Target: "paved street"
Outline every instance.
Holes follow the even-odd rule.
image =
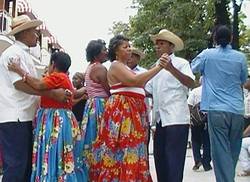
[[[215,179],[213,170],[206,172],[204,171],[202,167],[200,167],[200,170],[196,172],[195,173],[192,169],[193,165],[193,161],[192,150],[188,148],[187,152],[185,164],[184,175],[183,182],[215,182]],[[152,177],[154,182],[157,182],[156,174],[154,166],[154,162],[153,155],[151,154],[150,156],[150,169]],[[250,182],[250,177],[240,177],[236,176],[235,181],[236,182]],[[152,151],[152,142],[150,142],[150,154]],[[239,170],[240,172],[240,167],[238,166],[237,165],[236,174]]]
[[[193,164],[192,150],[188,148],[187,152],[185,166],[184,177],[183,182],[215,182],[214,174],[213,170],[206,172],[204,172],[202,166],[198,172],[195,172],[192,170]],[[150,158],[150,168],[152,177],[154,182],[157,182],[155,170],[154,165],[154,161],[153,156],[151,153]],[[236,176],[235,181],[236,182],[250,182],[250,177],[240,177]],[[150,152],[152,153],[152,142],[150,142]],[[236,170],[237,172],[241,169],[240,168],[238,165]],[[1,182],[1,178],[0,176],[0,180]]]
[[[195,172],[192,170],[193,164],[192,150],[190,149],[188,149],[186,158],[184,174],[183,182],[215,182],[215,179],[213,170],[206,172],[204,171],[202,167],[201,167],[199,171]],[[154,182],[157,182],[155,170],[154,165],[153,155],[150,155],[150,168],[152,177]],[[240,177],[236,176],[235,181],[236,182],[250,182],[250,177]],[[237,171],[241,170],[240,169],[238,165],[237,167]]]

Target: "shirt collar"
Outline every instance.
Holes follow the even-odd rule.
[[[226,44],[228,45],[224,48],[228,49],[232,49],[232,46],[230,44]],[[218,48],[221,48],[221,45],[217,45],[214,47]]]
[[[30,51],[28,50],[30,50],[28,46],[21,42],[20,41],[16,41],[15,43],[24,50],[28,52]]]
[[[175,54],[173,53],[169,55],[170,58],[174,58],[175,56]]]
[[[138,64],[137,66],[133,68],[133,71],[139,71],[140,69]]]

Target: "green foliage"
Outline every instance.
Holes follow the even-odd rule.
[[[124,23],[120,21],[121,22],[114,22],[112,29],[110,29],[110,32],[114,35],[123,34],[121,35],[128,36],[128,33],[130,28],[128,23]]]
[[[160,29],[166,28],[180,36],[183,40],[185,44],[185,47],[183,51],[176,53],[179,55],[188,59],[193,58],[196,54],[207,46],[207,41],[209,37],[209,30],[213,22],[212,14],[213,12],[213,7],[210,3],[214,1],[196,0],[189,1],[181,0],[137,0],[138,6],[139,7],[137,15],[130,19],[130,28],[129,35],[133,41],[134,45],[144,50],[147,55],[144,62],[143,61],[143,66],[149,67],[155,60],[155,56],[152,42],[150,39],[150,34],[154,34],[158,33]]]
[[[155,0],[133,0],[133,6],[139,10],[136,15],[130,18],[129,24],[124,24],[121,22],[115,23],[112,32],[113,34],[122,33],[130,38],[134,46],[139,48],[145,52],[146,56],[142,62],[141,60],[141,65],[148,68],[154,63],[156,59],[153,44],[149,35],[158,33],[160,29],[164,28],[169,30],[180,36],[184,42],[185,46],[184,50],[176,53],[176,54],[189,60],[199,53],[202,49],[207,48],[211,35],[211,31],[215,22],[215,17],[219,14],[216,11],[215,4],[221,3],[226,8],[225,10],[229,11],[228,9],[230,0]],[[239,19],[240,21],[239,28],[241,32],[240,44],[245,48],[249,45],[249,32],[242,22],[244,15],[240,14]],[[230,12],[224,12],[225,16]]]

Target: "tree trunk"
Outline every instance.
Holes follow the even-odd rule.
[[[215,28],[219,25],[226,25],[230,27],[230,25],[231,25],[228,11],[228,7],[229,1],[227,0],[222,0],[218,1],[216,0],[214,1],[215,11],[215,21],[214,26],[211,31],[211,36],[209,40],[208,46],[209,48],[213,47],[213,40],[214,32]]]
[[[229,17],[228,8],[229,1],[227,0],[221,0],[219,1],[215,1],[215,26],[220,25],[226,25],[230,26],[230,21]]]
[[[233,33],[232,31],[233,37],[232,45],[233,49],[234,49],[238,50],[239,48],[239,21],[238,16],[241,9],[241,8],[243,1],[244,0],[241,0],[239,4],[236,3],[236,0],[233,0]]]

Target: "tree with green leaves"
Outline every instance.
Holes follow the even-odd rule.
[[[185,49],[177,54],[189,60],[190,60],[202,50],[207,47],[212,47],[212,33],[213,27],[219,24],[234,25],[234,27],[239,27],[239,29],[235,28],[233,33],[239,35],[243,27],[241,25],[243,16],[241,16],[240,11],[243,0],[239,0],[240,2],[225,0],[193,0],[189,1],[183,0],[134,0],[134,7],[138,9],[137,14],[130,18],[129,24],[124,24],[120,22],[114,25],[113,29],[111,31],[116,34],[119,33],[123,33],[130,38],[133,43],[133,45],[145,51],[146,55],[145,60],[140,62],[146,67],[152,65],[155,60],[154,50],[152,41],[150,39],[150,35],[158,33],[160,29],[166,28],[175,33],[182,38],[185,44]],[[234,16],[238,18],[238,19],[231,20],[230,3],[233,3]],[[234,35],[235,38],[233,44],[236,49],[242,42],[237,43],[239,36],[238,37]],[[125,26],[124,31],[121,29]]]

